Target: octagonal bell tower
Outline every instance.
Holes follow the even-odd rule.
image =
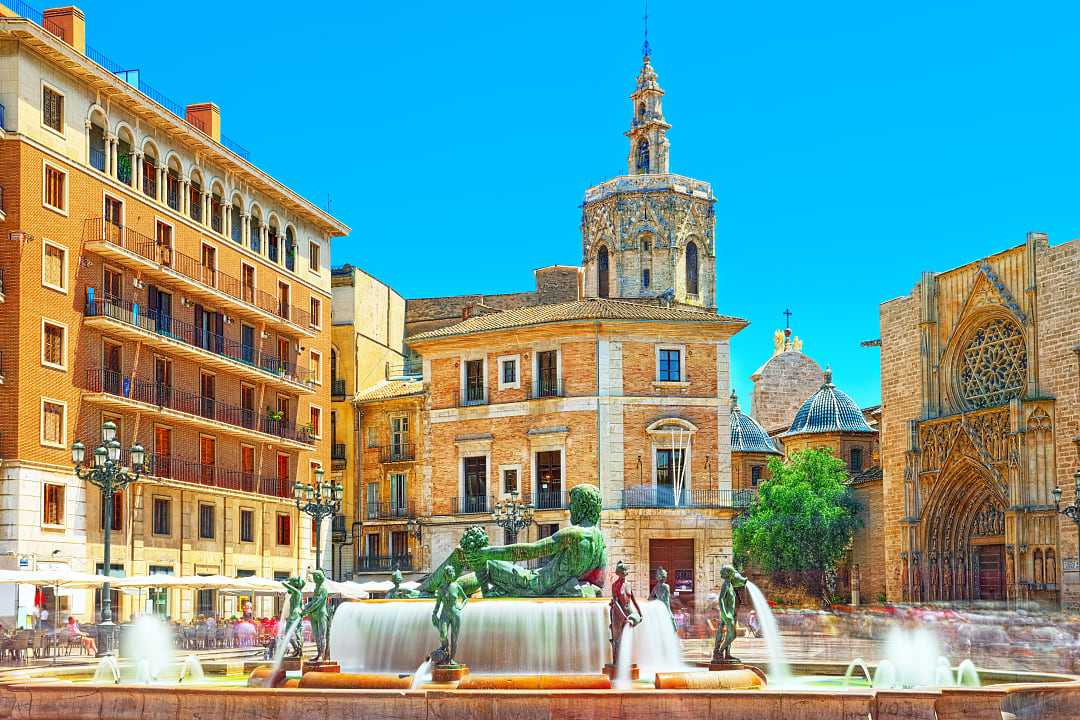
[[[632,99],[632,117],[628,137],[627,173],[590,188],[585,193],[582,218],[583,264],[585,271],[585,296],[633,299],[657,298],[678,304],[708,308],[715,308],[715,239],[714,196],[708,183],[669,173],[669,125],[663,117],[662,101],[664,94],[650,60],[647,43]]]

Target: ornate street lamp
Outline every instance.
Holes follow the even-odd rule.
[[[321,570],[321,525],[324,519],[334,516],[340,511],[343,494],[343,485],[323,481],[324,473],[321,467],[314,470],[314,481],[311,485],[297,481],[294,485],[294,498],[297,509],[312,518],[314,522],[316,553],[315,568]]]
[[[1078,562],[1080,562],[1080,469],[1077,470],[1074,476],[1075,480],[1075,492],[1073,504],[1062,508],[1061,501],[1062,491],[1060,487],[1055,487],[1052,491],[1055,502],[1055,509],[1061,514],[1066,516],[1076,524],[1078,532]]]
[[[494,506],[492,516],[495,523],[501,527],[510,535],[511,543],[516,542],[518,532],[529,525],[533,521],[534,508],[532,503],[518,498],[518,491],[513,491]]]
[[[71,451],[76,476],[97,486],[101,489],[104,518],[103,549],[104,576],[111,577],[111,538],[115,495],[129,485],[138,480],[143,470],[145,451],[137,441],[129,450],[131,465],[129,469],[121,466],[121,443],[116,439],[117,429],[115,422],[107,421],[101,427],[101,443],[93,452],[92,466],[85,469],[86,447],[79,439],[72,446]],[[98,657],[113,653],[116,626],[112,618],[111,584],[106,581],[102,588],[102,603],[98,637]]]

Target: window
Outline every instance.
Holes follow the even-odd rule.
[[[651,278],[650,269],[642,269],[642,288],[646,289],[650,287]]]
[[[687,474],[685,450],[680,449],[657,449],[655,460],[656,503],[660,506],[674,506],[681,505],[685,499]],[[676,487],[680,487],[682,492],[676,497]]]
[[[42,284],[46,287],[66,293],[67,289],[67,252],[65,248],[45,240],[42,245]]]
[[[751,468],[751,482],[752,486],[757,486],[761,480],[762,476],[763,466],[759,465],[753,465]]]
[[[662,348],[658,350],[658,380],[661,382],[680,382],[682,379],[681,368],[681,351],[677,349],[666,349]]]
[[[484,360],[479,359],[465,361],[464,365],[465,381],[465,404],[481,404],[485,402]]]
[[[63,134],[63,122],[64,96],[52,88],[47,86],[43,86],[42,106],[43,118],[42,122],[45,126],[59,133]]]
[[[105,196],[103,206],[105,223],[104,228],[106,236],[106,240],[115,244],[122,244],[123,204],[121,200],[107,196]]]
[[[519,485],[518,482],[518,474],[519,472],[517,468],[506,468],[502,470],[503,482],[503,492],[509,494],[518,492]]]
[[[213,539],[215,536],[215,509],[213,505],[199,503],[199,538],[204,539]]]
[[[63,525],[64,521],[64,503],[65,487],[62,485],[47,483],[44,485],[43,500],[43,524],[56,526]]]
[[[501,377],[504,384],[512,384],[517,382],[517,367],[516,360],[510,359],[511,360],[506,360],[501,363],[502,369]]]
[[[850,461],[849,468],[851,472],[861,472],[863,468],[863,450],[860,448],[851,448],[850,453]]]
[[[171,534],[171,499],[163,497],[153,497],[153,504],[152,531],[154,535],[163,535],[167,536]]]
[[[642,252],[651,252],[651,242],[648,237],[644,237],[641,241],[641,248]]]
[[[378,441],[377,428],[373,426],[369,426],[366,433],[367,439],[366,443],[368,448],[378,448]]]
[[[367,483],[367,494],[366,499],[367,515],[368,519],[373,519],[378,518],[379,514],[380,492],[379,484],[376,482]]]
[[[310,325],[314,328],[322,328],[321,315],[321,299],[314,297],[310,297]]]
[[[112,531],[118,532],[123,530],[123,496],[122,492],[114,492],[112,499],[112,508],[111,527]],[[99,529],[105,530],[105,513],[106,505],[104,501],[100,505]]]
[[[390,424],[391,436],[391,460],[396,460],[407,459],[407,452],[409,448],[408,438],[409,432],[409,421],[407,416],[392,417]]]
[[[163,265],[168,266],[172,266],[173,227],[170,225],[161,221],[156,221],[156,234],[155,241],[158,261]]]
[[[559,528],[559,523],[543,523],[538,525],[538,538],[543,539],[552,536],[558,532]]]
[[[283,318],[288,319],[289,317],[290,293],[290,285],[279,281],[278,288],[278,315]]]
[[[464,495],[460,512],[469,513],[488,512],[487,487],[487,456],[474,456],[462,458],[464,489]]]
[[[648,174],[650,171],[650,152],[648,139],[643,138],[638,141],[636,164],[637,174]]]
[[[310,368],[311,378],[314,383],[318,385],[322,384],[323,377],[322,376],[321,353],[312,349],[310,352]]]
[[[291,517],[289,514],[279,513],[276,519],[276,541],[278,545],[287,546],[291,544]]]
[[[536,505],[537,509],[557,508],[562,507],[562,474],[561,470],[562,452],[559,450],[538,452],[536,456],[536,472],[537,492]]]
[[[315,242],[309,242],[309,269],[314,272],[319,272],[321,261],[321,248],[319,244]]]
[[[59,401],[53,401],[46,399],[42,399],[41,444],[66,449],[66,404]]]
[[[41,361],[44,366],[62,370],[66,369],[66,326],[42,319],[42,352]]]
[[[314,406],[310,406],[310,427],[312,435],[316,438],[320,438],[322,435],[321,414],[321,408]]]
[[[548,350],[536,352],[537,376],[536,397],[555,397],[560,395],[558,377],[558,350]]]
[[[394,473],[389,476],[390,488],[390,504],[391,514],[395,517],[405,517],[407,514],[407,475],[404,473]]]
[[[67,198],[66,173],[55,167],[46,163],[44,167],[44,185],[43,204],[47,207],[66,215],[66,202]]]
[[[242,509],[240,511],[239,528],[240,542],[254,542],[254,511],[250,509]]]
[[[686,291],[688,295],[695,296],[699,294],[698,250],[696,242],[691,242],[687,245],[686,252],[686,263],[685,267],[686,275]]]
[[[599,297],[604,298],[609,297],[609,259],[607,247],[601,247],[598,253],[597,265],[598,271],[597,288]]]

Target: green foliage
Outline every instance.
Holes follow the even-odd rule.
[[[825,449],[813,449],[793,453],[789,461],[771,460],[769,466],[771,477],[761,485],[759,495],[749,509],[748,516],[737,523],[734,533],[735,557],[744,562],[749,559],[756,570],[767,572],[822,572],[834,568],[850,544],[855,531],[862,524],[858,517],[859,506],[846,482],[847,474],[844,463]]]

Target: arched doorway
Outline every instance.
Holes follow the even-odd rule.
[[[925,599],[932,601],[985,600],[1005,600],[1008,583],[1005,547],[1005,508],[1007,504],[997,484],[993,482],[990,471],[970,458],[962,457],[941,473],[930,496],[922,524],[922,545],[925,550],[922,582]]]

